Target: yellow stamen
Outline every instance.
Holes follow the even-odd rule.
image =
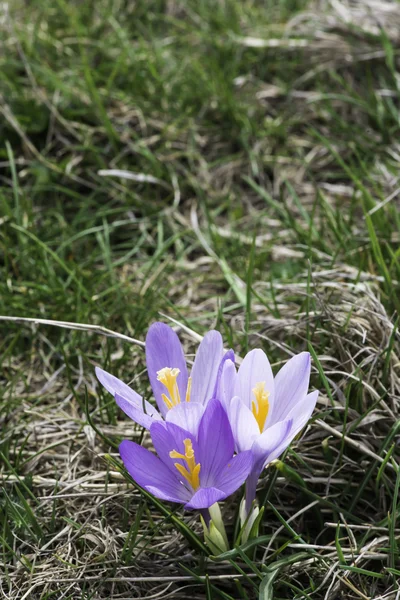
[[[187,464],[187,468],[179,463],[174,463],[175,467],[179,472],[188,482],[192,487],[195,491],[200,485],[199,478],[199,474],[201,466],[199,462],[196,465],[195,458],[192,443],[190,439],[185,439],[184,442],[185,450],[185,454],[181,454],[174,450],[169,453],[170,458],[176,458],[184,460]]]
[[[190,400],[191,389],[192,383],[192,378],[190,377],[189,376],[188,381],[186,395],[186,399],[185,397],[186,402],[189,402]]]
[[[169,395],[169,399],[165,394],[161,394],[163,399],[169,409],[181,403],[179,390],[176,379],[180,372],[179,368],[173,368],[165,367],[157,372],[157,380],[161,382],[166,388]]]
[[[252,402],[252,412],[259,426],[260,432],[263,432],[264,425],[269,411],[269,392],[265,390],[265,382],[259,382],[252,390],[256,400]]]
[[[169,398],[164,394],[162,394],[162,398],[166,405],[168,409],[170,409],[174,406],[173,405]]]
[[[170,409],[181,403],[180,392],[176,381],[180,372],[179,368],[173,368],[165,367],[157,372],[157,380],[161,382],[167,389],[169,397],[165,394],[162,394],[162,398],[168,409]],[[189,376],[185,399],[186,403],[190,401],[192,379]]]

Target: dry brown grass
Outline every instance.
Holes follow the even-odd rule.
[[[129,105],[125,96],[113,100],[107,114],[120,136],[121,152],[105,166],[119,169],[121,155],[133,153],[134,133],[141,132],[141,151],[154,155],[154,180],[141,188],[95,173],[104,156],[91,164],[83,149],[75,150],[77,183],[88,188],[103,184],[109,208],[96,232],[99,248],[71,246],[64,257],[54,236],[45,242],[51,250],[37,255],[46,280],[52,281],[54,254],[71,270],[52,288],[57,299],[50,312],[33,275],[23,274],[15,256],[5,264],[7,298],[14,303],[3,311],[19,317],[18,325],[4,320],[4,393],[1,403],[0,519],[4,552],[0,557],[0,592],[8,600],[168,598],[258,598],[259,577],[241,556],[221,563],[198,555],[171,520],[144,498],[115,466],[117,441],[123,438],[142,440],[142,432],[126,419],[100,391],[94,376],[95,363],[105,366],[147,394],[142,339],[152,318],[174,318],[190,359],[200,334],[216,325],[238,354],[261,345],[270,355],[275,369],[294,353],[311,346],[315,353],[311,384],[321,390],[315,417],[286,455],[283,470],[271,465],[260,482],[259,498],[267,504],[261,532],[264,536],[251,563],[255,569],[277,568],[272,598],[400,600],[397,576],[386,569],[399,568],[398,487],[399,483],[400,339],[397,326],[399,233],[396,224],[399,151],[390,106],[378,104],[388,97],[397,111],[397,91],[391,78],[389,43],[393,50],[394,72],[400,40],[400,8],[396,2],[315,2],[288,19],[281,37],[282,24],[274,25],[276,56],[271,51],[268,22],[250,29],[248,16],[258,3],[245,3],[243,34],[234,41],[245,52],[257,48],[271,61],[271,69],[287,60],[293,73],[290,83],[261,77],[252,54],[248,72],[236,83],[234,97],[238,104],[247,101],[269,135],[249,137],[251,149],[243,152],[214,122],[197,117],[195,130],[169,120],[159,107],[149,115]],[[88,145],[105,145],[105,126],[80,125],[70,117],[70,125]],[[47,146],[51,160],[69,152],[70,138],[54,114],[54,147]],[[21,157],[32,167],[35,155],[24,142],[15,157],[21,187],[28,176]],[[31,214],[34,233],[45,220],[48,207],[44,200]],[[17,255],[36,252],[22,235],[14,240]],[[24,321],[26,316],[69,320],[66,326]],[[234,496],[223,508],[232,529],[238,498]],[[95,328],[71,331],[75,313]],[[88,297],[70,294],[77,280],[89,290]],[[24,219],[11,215],[1,225],[25,227]],[[183,520],[201,535],[196,515],[185,514]],[[168,16],[193,11],[168,2]],[[17,130],[4,102],[2,112],[11,130]],[[380,250],[368,224],[368,212],[374,219]],[[253,242],[256,252],[254,271],[248,269]],[[32,27],[18,14],[16,29]],[[137,254],[121,259],[142,238]],[[73,210],[59,216],[60,220],[73,219]],[[95,226],[83,217],[82,230]],[[1,181],[10,184],[9,171]],[[209,576],[208,592],[203,573]]]

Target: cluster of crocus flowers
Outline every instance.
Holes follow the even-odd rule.
[[[126,440],[120,444],[120,453],[125,466],[136,483],[160,499],[181,503],[188,509],[207,509],[233,493],[246,481],[246,500],[241,513],[248,517],[256,492],[257,481],[264,467],[280,456],[305,425],[313,412],[319,392],[308,393],[310,374],[310,354],[303,352],[289,360],[274,378],[270,364],[264,352],[259,349],[249,351],[236,371],[233,351],[224,352],[221,335],[215,331],[208,332],[199,346],[189,375],[182,347],[178,337],[172,329],[163,323],[155,323],[149,328],[145,345],[148,374],[158,410],[123,382],[100,368],[95,369],[97,376],[102,385],[113,394],[118,405],[131,419],[149,430],[157,456],[139,445]]]

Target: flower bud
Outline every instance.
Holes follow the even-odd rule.
[[[254,502],[251,510],[248,516],[246,515],[245,502],[244,498],[241,503],[239,511],[241,529],[241,543],[244,543],[253,538],[258,536],[258,522],[256,525],[256,530],[252,531],[254,525],[258,518],[260,513],[260,509]]]
[[[222,518],[221,510],[217,502],[209,508],[210,518],[209,528],[202,517],[200,517],[204,532],[205,541],[215,555],[220,554],[229,550],[229,545],[225,528]]]

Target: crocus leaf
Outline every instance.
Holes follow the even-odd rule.
[[[276,570],[265,575],[260,585],[259,592],[259,600],[274,600],[273,591],[273,583],[278,571]]]
[[[270,541],[272,535],[264,535],[252,540],[251,540],[240,546],[241,553],[238,549],[239,548],[235,548],[218,556],[214,556],[210,557],[214,562],[220,562],[226,560],[230,560],[235,558],[243,553],[246,553],[253,548],[257,547],[258,545],[262,545]]]

